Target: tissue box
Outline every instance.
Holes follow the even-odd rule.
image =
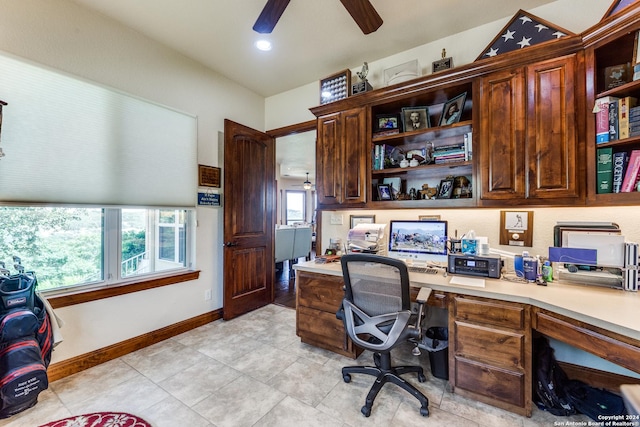
[[[479,254],[478,253],[479,242],[478,239],[462,239],[461,244],[461,250],[463,254],[475,255]]]

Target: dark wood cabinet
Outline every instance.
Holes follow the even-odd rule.
[[[366,177],[368,164],[366,154],[368,153],[367,118],[366,109],[362,107],[334,113],[319,117],[318,122],[316,152],[316,188],[318,205],[322,208],[351,207],[363,207],[367,200],[367,181]]]
[[[530,416],[532,409],[531,397],[532,389],[531,325],[530,306],[521,304],[461,295],[450,295],[449,336],[449,383],[456,393],[523,415]]]
[[[580,178],[585,171],[581,167],[584,150],[580,148],[577,127],[579,111],[576,94],[579,88],[577,74],[578,53],[559,58],[543,61],[509,70],[500,71],[481,78],[480,91],[480,136],[479,149],[481,184],[481,202],[486,205],[537,204],[568,204],[582,201],[584,192]]]

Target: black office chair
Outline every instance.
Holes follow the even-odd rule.
[[[374,399],[386,382],[392,382],[410,393],[421,402],[420,414],[424,416],[429,416],[428,398],[399,375],[407,373],[416,373],[420,382],[427,381],[421,366],[391,366],[391,350],[398,345],[409,340],[420,342],[422,333],[420,324],[423,317],[423,306],[431,291],[427,288],[418,295],[419,309],[417,315],[411,312],[409,281],[407,268],[404,262],[382,256],[367,254],[348,254],[341,258],[345,287],[345,298],[336,316],[343,321],[348,334],[355,344],[365,349],[373,351],[374,366],[360,366],[344,367],[341,372],[346,383],[351,382],[351,374],[358,373],[376,376],[376,380],[369,392],[361,411],[367,418],[370,414]]]

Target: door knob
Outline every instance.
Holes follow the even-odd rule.
[[[224,244],[225,247],[228,247],[237,246],[238,244],[234,242],[229,241]]]

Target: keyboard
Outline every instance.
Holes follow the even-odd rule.
[[[428,267],[408,266],[408,271],[411,272],[429,274],[437,274],[438,270],[435,268]]]

